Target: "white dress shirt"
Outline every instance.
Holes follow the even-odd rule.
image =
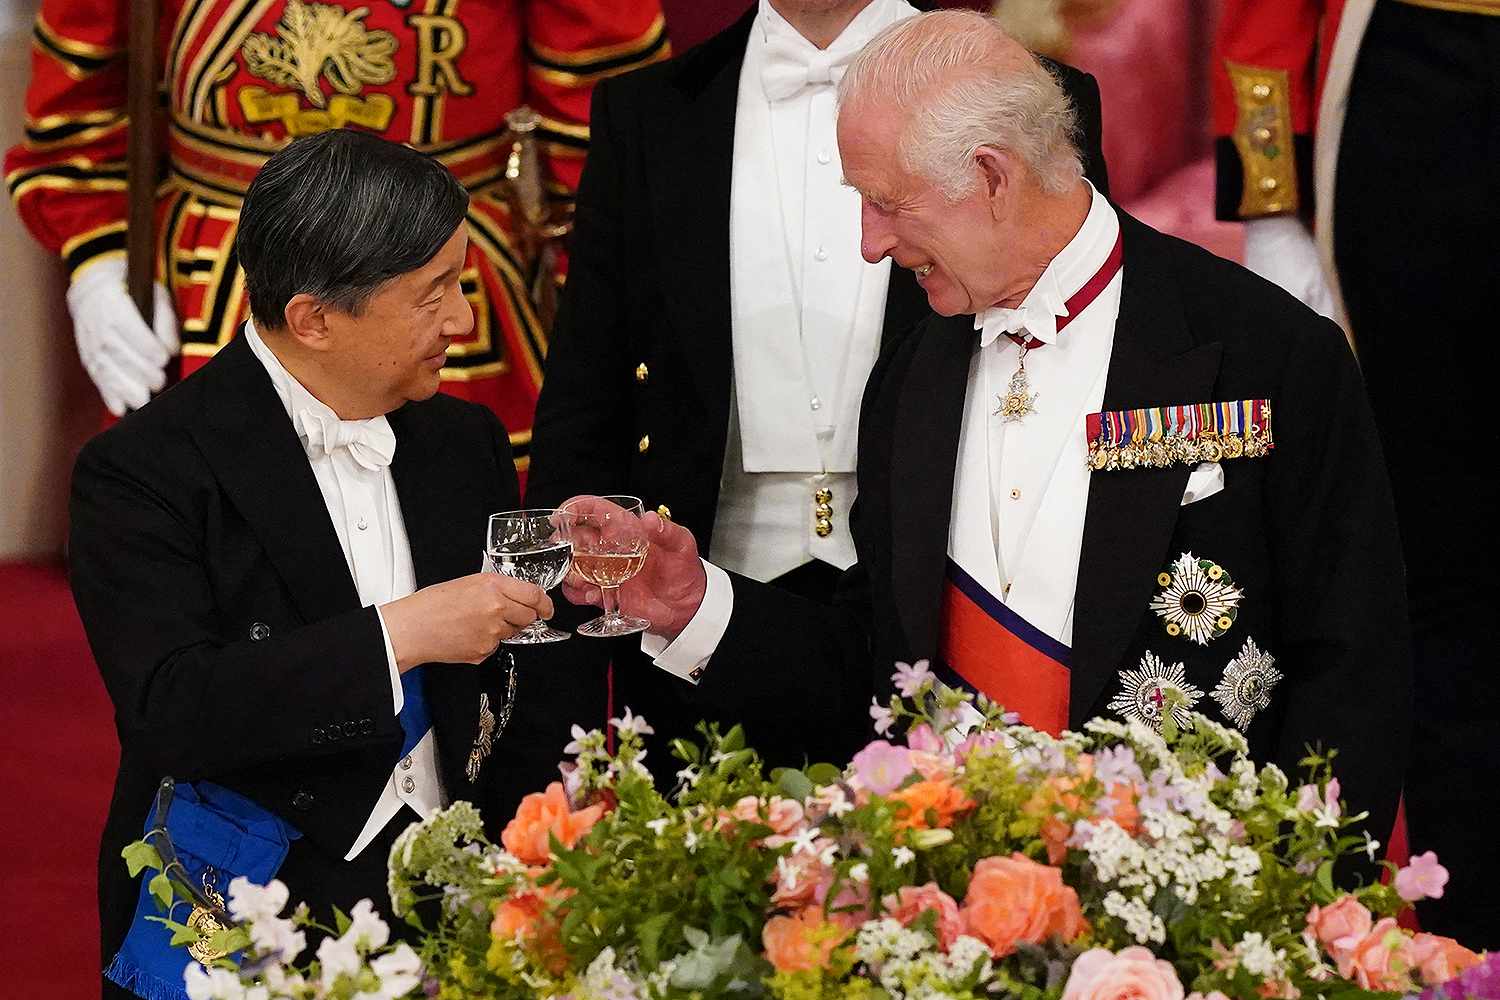
[[[879,349],[891,262],[868,265],[860,255],[860,198],[844,184],[835,131],[835,88],[847,64],[876,32],[916,11],[902,0],[873,0],[826,49],[819,50],[763,0],[750,33],[739,82],[732,170],[730,241],[733,366],[731,416],[714,533],[715,560],[751,578],[768,581],[816,558],[843,570],[856,559],[847,516],[854,497],[857,423],[863,387]],[[827,490],[832,532],[816,534],[818,491]]]
[[[1067,314],[1064,303],[1096,274],[1107,259],[1120,233],[1119,219],[1105,198],[1092,188],[1092,203],[1081,229],[1056,256],[1018,309],[987,309],[974,318],[982,345],[971,363],[954,485],[954,509],[949,531],[949,555],[977,581],[1038,629],[1071,645],[1074,601],[1089,485],[1085,417],[1101,408],[1118,313],[1124,268],[1059,333],[1055,320]],[[670,644],[648,633],[643,645],[658,665],[682,677],[699,677],[722,638],[733,610],[733,590],[726,574],[709,567],[706,595],[693,619]],[[1036,410],[1017,422],[1006,422],[994,411],[1019,361],[1019,347],[1003,332],[1021,328],[1047,345],[1030,350],[1025,365]]]
[[[1081,229],[1053,259],[1018,308],[988,308],[974,318],[981,341],[970,370],[950,526],[949,555],[978,582],[1029,623],[1062,643],[1071,645],[1073,607],[1090,478],[1087,462],[1086,416],[1101,409],[1119,306],[1123,269],[1074,317],[1064,305],[1101,270],[1120,236],[1119,220],[1109,202],[1092,187],[1092,203]],[[1022,349],[1007,333],[1032,338],[1037,345],[1026,351],[1025,368],[1034,410],[1017,421],[999,415],[999,402],[1020,362]],[[1056,322],[1069,316],[1061,332]]]
[[[379,605],[410,595],[415,589],[415,577],[408,539],[389,463],[396,442],[385,415],[359,422],[343,421],[290,374],[248,321],[243,331],[255,356],[260,360],[309,455],[309,461],[362,603],[377,608],[392,685],[393,715],[400,712],[404,703],[400,674]],[[433,731],[429,729],[411,753],[399,761],[345,860],[353,860],[407,805],[424,819],[443,806],[446,798],[438,772]],[[359,445],[322,448],[317,440],[331,441],[342,432],[358,431],[379,441],[384,453],[376,458]]]

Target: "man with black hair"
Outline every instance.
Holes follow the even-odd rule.
[[[469,332],[474,316],[459,284],[467,246],[467,193],[443,166],[419,153],[364,133],[337,130],[299,141],[270,159],[248,190],[237,241],[253,315],[242,332],[199,372],[90,442],[78,459],[72,493],[72,589],[113,705],[123,754],[101,851],[100,890],[104,957],[116,955],[138,898],[119,851],[136,837],[163,775],[242,797],[289,828],[286,858],[275,873],[322,918],[364,897],[383,898],[389,847],[402,828],[455,799],[473,800],[500,820],[524,791],[542,787],[563,733],[539,733],[537,713],[519,713],[507,731],[517,663],[497,644],[553,607],[536,586],[479,571],[487,514],[520,505],[508,434],[487,408],[437,393],[447,345]],[[233,872],[221,865],[192,873],[222,895]],[[110,978],[140,988],[117,959]]]

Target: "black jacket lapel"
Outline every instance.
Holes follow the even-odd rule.
[[[740,71],[756,10],[753,6],[736,24],[680,58],[674,81],[684,102],[655,123],[659,153],[650,157],[657,180],[653,192],[654,213],[660,223],[661,256],[672,291],[669,308],[709,410],[727,419],[732,354],[729,238],[734,136]],[[659,112],[649,108],[639,112],[649,116]]]
[[[1176,466],[1167,469],[1101,472],[1091,477],[1076,596],[1070,712],[1074,726],[1091,717],[1101,694],[1122,665],[1119,660],[1147,608],[1158,572],[1165,565],[1190,467]],[[1218,343],[1197,344],[1188,330],[1170,262],[1167,241],[1117,208],[1124,236],[1124,264],[1121,300],[1103,407],[1106,411],[1209,401],[1218,374],[1221,350]]]
[[[450,447],[451,424],[445,428],[435,420],[436,410],[419,403],[409,404],[387,416],[398,441],[391,467],[410,548],[418,589],[480,571],[487,517],[495,511],[484,510],[484,497],[470,486],[469,469]],[[469,786],[465,768],[480,717],[481,672],[494,672],[491,661],[479,666],[434,664],[425,667],[424,688],[435,731],[441,772],[451,798],[462,797]],[[490,709],[498,714],[500,707],[492,694]]]
[[[889,279],[881,342],[883,349],[895,339],[905,335],[931,310],[926,294],[917,282],[914,273],[908,269],[897,266],[892,262]]]
[[[952,503],[952,493],[970,362],[978,341],[971,315],[933,319],[912,334],[922,339],[914,346],[898,400],[889,476],[892,589],[912,656],[919,657],[934,655]]]
[[[306,454],[265,369],[242,335],[233,339],[201,373],[208,384],[202,394],[210,403],[192,434],[224,490],[259,539],[305,621],[316,622],[359,607],[358,593]]]

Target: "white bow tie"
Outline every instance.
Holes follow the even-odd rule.
[[[1014,334],[1033,339],[1044,344],[1053,344],[1057,339],[1057,313],[1050,307],[1037,303],[1027,303],[1015,309],[993,307],[983,311],[975,317],[975,329],[982,331],[980,341],[982,347],[987,347],[1002,335]]]
[[[859,51],[859,46],[835,44],[826,50],[815,50],[802,40],[772,36],[767,39],[762,55],[761,79],[764,92],[769,101],[777,102],[797,96],[805,87],[838,85],[849,63]]]
[[[297,414],[295,423],[300,437],[310,458],[331,456],[340,449],[346,449],[356,463],[371,471],[378,471],[390,466],[396,446],[396,438],[385,416],[355,421],[342,421],[328,415],[303,410]]]

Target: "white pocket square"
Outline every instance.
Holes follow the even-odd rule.
[[[1204,462],[1197,465],[1191,472],[1180,505],[1185,506],[1213,496],[1224,489],[1224,474],[1221,464],[1217,462]]]

